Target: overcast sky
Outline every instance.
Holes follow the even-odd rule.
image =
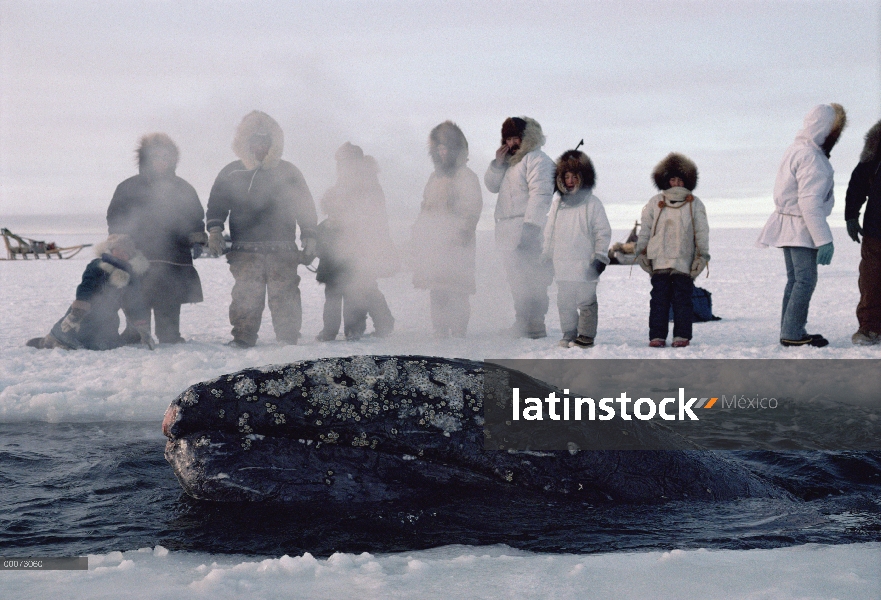
[[[182,150],[177,173],[195,186],[204,204],[217,171],[235,158],[230,147],[236,125],[249,110],[260,109],[277,119],[286,133],[285,158],[301,168],[316,200],[333,184],[335,148],[349,140],[377,158],[391,211],[405,220],[415,217],[432,166],[425,145],[430,128],[449,118],[462,127],[471,147],[470,166],[481,178],[499,142],[500,124],[509,115],[528,115],[541,122],[548,140],[545,151],[554,158],[583,138],[598,173],[597,193],[618,226],[639,217],[639,207],[654,193],[649,172],[669,150],[681,151],[696,161],[701,174],[696,194],[706,202],[712,225],[739,213],[767,215],[777,164],[812,105],[837,101],[847,108],[850,124],[833,153],[839,209],[866,130],[881,117],[881,9],[878,2],[510,2],[343,2],[27,1],[0,0],[0,215],[103,213],[117,184],[137,172],[133,153],[141,134],[164,130]],[[496,198],[485,191],[486,213],[490,215]]]

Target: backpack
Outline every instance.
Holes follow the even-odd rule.
[[[692,323],[721,320],[721,318],[712,314],[712,294],[708,291],[700,287],[694,286],[692,296]],[[669,315],[669,320],[674,321],[672,306]]]

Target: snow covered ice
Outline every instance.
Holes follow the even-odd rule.
[[[714,311],[723,320],[695,325],[693,343],[688,349],[654,349],[647,346],[649,279],[640,269],[613,265],[603,274],[599,287],[599,329],[596,347],[588,350],[558,348],[560,332],[553,296],[548,316],[548,339],[511,339],[501,332],[514,321],[512,303],[493,249],[491,230],[478,231],[478,294],[472,298],[472,317],[466,340],[431,338],[427,294],[413,289],[407,272],[379,282],[396,319],[395,333],[390,338],[321,343],[313,340],[321,328],[322,288],[301,268],[304,321],[300,346],[283,346],[275,342],[267,309],[257,346],[243,351],[223,345],[230,339],[227,312],[232,279],[225,260],[200,259],[195,262],[203,283],[205,303],[183,306],[180,329],[188,344],[157,347],[153,353],[134,347],[105,352],[38,351],[23,345],[28,338],[45,334],[70,303],[89,254],[67,261],[0,261],[0,356],[0,421],[7,423],[35,421],[55,423],[125,421],[154,422],[157,430],[169,401],[191,384],[248,367],[329,356],[361,354],[415,354],[480,359],[493,358],[881,358],[881,347],[854,347],[849,340],[856,327],[858,245],[850,241],[843,229],[834,229],[836,252],[831,267],[821,267],[808,324],[811,332],[821,333],[832,342],[828,348],[783,348],[778,345],[779,309],[785,278],[780,251],[753,248],[757,229],[711,229],[711,274],[695,282],[713,293]],[[90,556],[90,572],[3,573],[0,588],[3,597],[117,597],[121,588],[131,597],[326,597],[358,594],[364,597],[540,597],[875,598],[881,596],[881,544],[870,543],[829,546],[810,545],[768,550],[661,550],[587,555],[533,554],[502,546],[484,547],[456,546],[386,555],[336,554],[326,559],[311,556],[253,557],[119,547],[114,552]],[[54,236],[61,243],[95,242],[101,236]],[[627,232],[616,229],[612,240],[622,239]]]

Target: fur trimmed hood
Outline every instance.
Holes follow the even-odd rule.
[[[698,180],[698,170],[695,163],[682,154],[672,152],[657,164],[652,173],[653,180],[657,188],[662,191],[666,190],[670,188],[669,179],[675,177],[679,177],[683,179],[685,188],[692,192],[696,187]]]
[[[805,116],[803,126],[796,136],[796,140],[809,142],[822,150],[827,158],[847,123],[845,110],[841,105],[833,103],[817,105]]]
[[[533,119],[524,116],[519,118],[527,122],[521,138],[521,145],[517,152],[508,159],[508,163],[512,166],[520,162],[526,154],[542,147],[545,143],[546,139],[539,123]]]
[[[576,174],[579,179],[579,186],[572,193],[582,189],[592,190],[596,182],[596,175],[591,159],[585,154],[577,150],[570,150],[563,153],[557,160],[555,181],[556,185],[556,191],[562,195],[570,194],[566,188],[563,180],[565,173],[570,172]]]
[[[876,124],[869,129],[865,136],[864,147],[860,156],[860,162],[872,162],[881,156],[881,119]]]
[[[232,148],[237,157],[244,163],[246,169],[251,170],[259,168],[266,169],[271,169],[277,166],[281,159],[284,145],[284,138],[282,129],[274,119],[265,113],[255,110],[245,116],[237,129],[233,143]],[[251,138],[256,135],[270,136],[271,144],[268,152],[261,164],[251,150]]]
[[[122,288],[128,285],[132,274],[139,276],[147,272],[150,265],[149,260],[139,251],[135,248],[129,236],[122,234],[114,234],[109,236],[107,240],[95,245],[95,254],[101,259],[99,267],[109,275],[111,285],[117,288]],[[132,256],[127,262],[112,256],[112,251],[120,247]],[[120,266],[127,264],[131,272]]]
[[[150,173],[150,161],[152,154],[160,150],[165,150],[171,155],[173,162],[170,173],[174,173],[179,159],[179,152],[178,148],[172,139],[165,133],[158,132],[144,135],[140,140],[139,146],[136,150],[136,154],[139,170],[142,175]]]
[[[456,123],[448,120],[438,125],[432,129],[429,136],[428,145],[429,154],[436,168],[443,171],[452,171],[466,164],[468,160],[469,149],[467,141],[463,133]],[[451,159],[445,166],[438,153],[438,145],[444,145],[449,151]]]

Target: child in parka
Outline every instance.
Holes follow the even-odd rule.
[[[674,320],[672,347],[687,347],[692,337],[692,305],[693,281],[706,267],[709,260],[709,228],[704,204],[692,193],[697,184],[698,174],[696,164],[682,154],[670,153],[653,170],[654,183],[661,192],[650,199],[642,212],[641,225],[636,248],[637,260],[642,268],[651,275],[652,286],[649,321],[650,347],[665,347],[669,328],[669,313],[672,304]]]
[[[544,231],[543,257],[553,261],[555,279],[558,287],[557,300],[562,336],[559,345],[563,347],[578,347],[587,348],[593,346],[597,331],[598,318],[597,287],[599,277],[609,262],[608,251],[611,238],[611,228],[601,201],[591,193],[595,183],[595,170],[588,156],[577,150],[569,150],[560,156],[556,164],[556,192]]]
[[[131,237],[123,234],[113,234],[96,247],[97,258],[88,263],[76,292],[76,298],[64,315],[52,328],[47,336],[30,339],[25,345],[40,349],[73,349],[107,350],[125,345],[128,341],[119,334],[120,321],[118,311],[124,309],[140,339],[140,345],[152,351],[155,343],[150,334],[149,309],[141,290],[141,279],[149,267],[149,261],[136,249]]]

